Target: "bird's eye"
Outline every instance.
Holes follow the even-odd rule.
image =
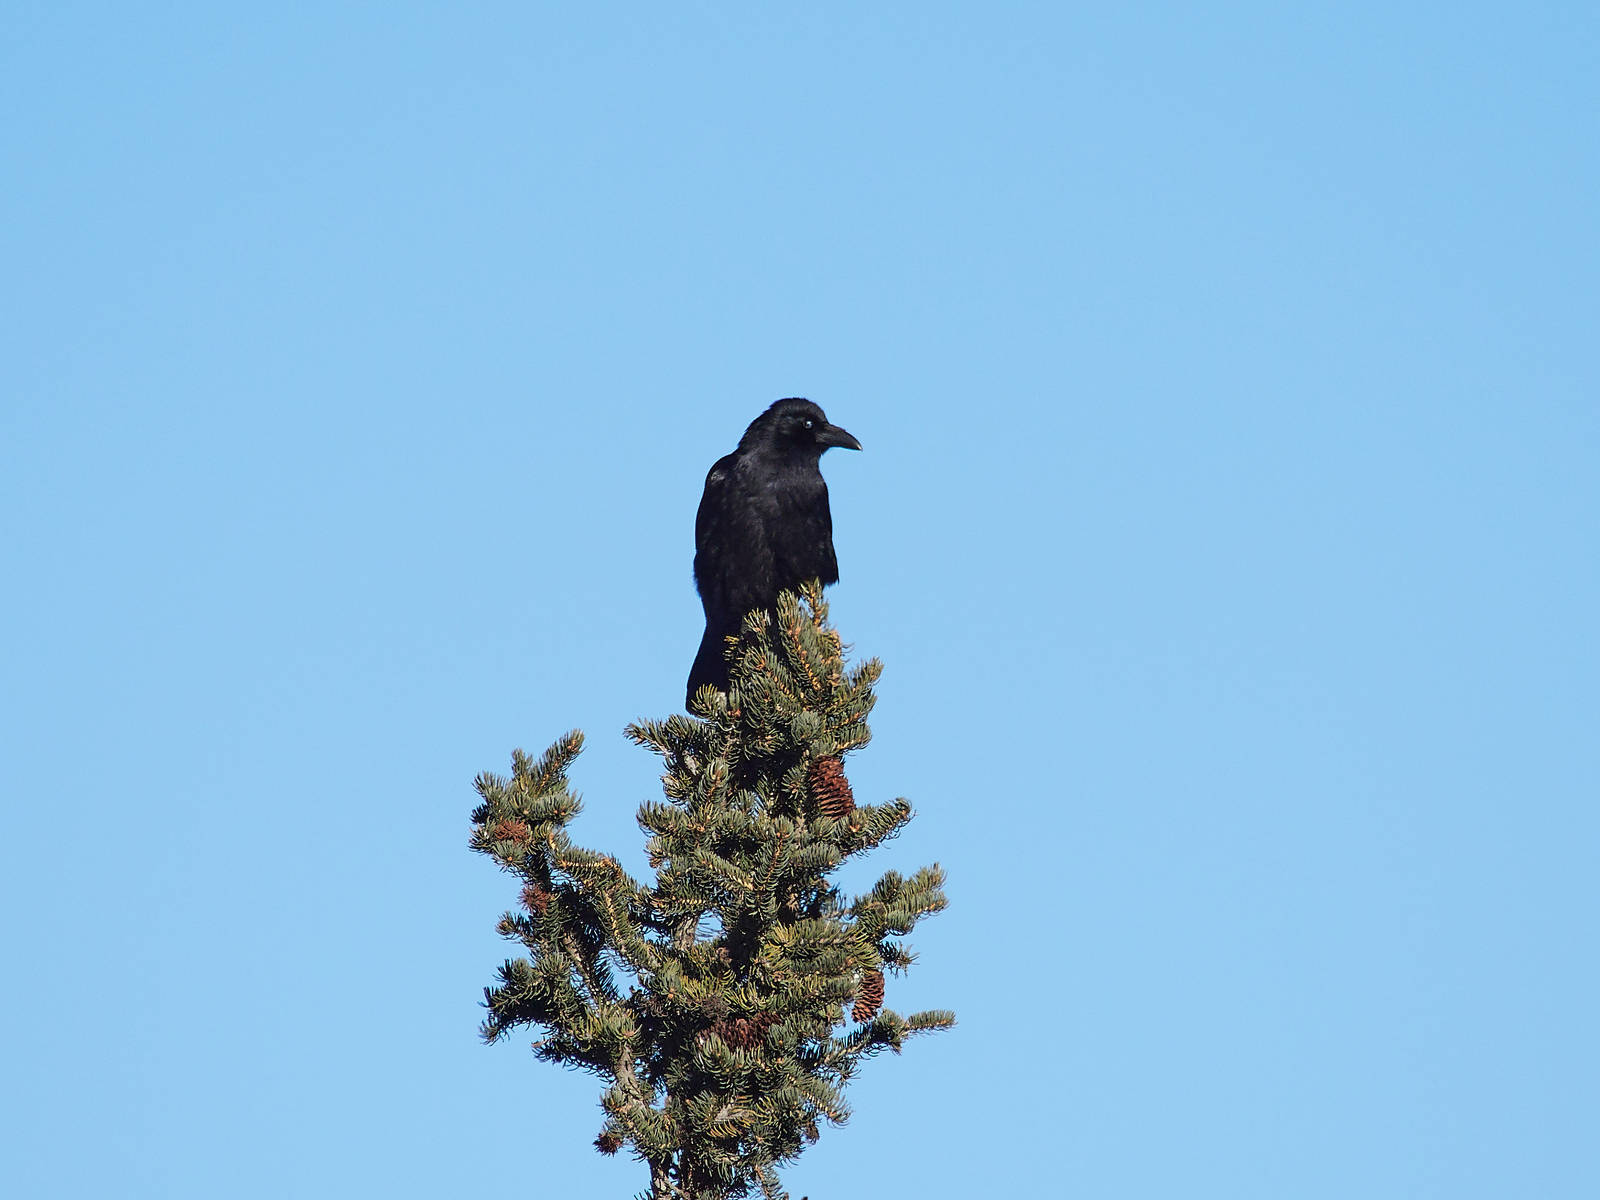
[[[803,423],[806,430],[812,430],[815,424],[814,420],[810,418],[806,418]]]

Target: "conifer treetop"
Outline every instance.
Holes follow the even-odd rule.
[[[538,1027],[537,1057],[592,1072],[606,1081],[597,1149],[611,1155],[625,1148],[650,1168],[650,1200],[720,1200],[754,1194],[785,1198],[776,1170],[817,1139],[823,1122],[841,1126],[850,1114],[842,1092],[860,1063],[914,1034],[953,1026],[954,1014],[935,1010],[902,1015],[885,1006],[885,976],[904,973],[916,957],[902,940],[922,917],[945,907],[944,874],[936,863],[906,876],[888,870],[868,893],[847,900],[830,880],[842,864],[894,837],[913,817],[908,801],[856,805],[842,761],[871,740],[867,723],[882,665],[871,659],[847,669],[818,584],[780,595],[774,614],[754,613],[728,645],[730,690],[699,689],[695,715],[634,723],[626,733],[663,759],[663,799],[639,807],[654,882],[635,881],[613,857],[573,845],[566,831],[581,807],[567,780],[583,735],[569,732],[537,759],[515,751],[510,776],[480,775],[471,846],[520,879],[520,905],[500,918],[499,931],[528,952],[505,962],[486,994],[482,1036],[492,1043],[525,1024]]]

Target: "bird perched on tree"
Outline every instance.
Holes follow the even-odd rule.
[[[780,591],[793,590],[813,578],[830,585],[838,580],[827,488],[819,469],[821,453],[834,446],[860,450],[860,442],[845,430],[829,423],[820,406],[802,398],[785,398],[774,403],[748,426],[735,451],[718,460],[709,471],[697,516],[694,574],[705,612],[706,628],[688,680],[686,704],[691,705],[696,691],[708,682],[725,691],[729,683],[723,639],[739,632],[746,612],[772,607]]]

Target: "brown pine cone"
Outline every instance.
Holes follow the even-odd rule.
[[[819,759],[812,763],[808,773],[808,782],[819,813],[834,819],[840,819],[855,809],[852,790],[844,773],[841,760],[835,756]]]
[[[509,841],[523,846],[532,840],[532,828],[524,821],[518,818],[509,818],[496,821],[489,829],[490,836],[496,841]]]
[[[884,997],[884,976],[880,970],[873,969],[864,973],[851,1013],[852,1020],[858,1023],[864,1023],[871,1020],[881,1008]]]
[[[777,1020],[773,1015],[764,1015],[756,1017],[742,1017],[720,1022],[713,1026],[711,1031],[729,1046],[744,1049],[752,1049],[762,1044],[767,1030]]]

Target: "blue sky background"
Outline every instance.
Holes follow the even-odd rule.
[[[0,18],[0,465],[5,1079],[0,1172],[18,1197],[631,1195],[644,1169],[594,1153],[599,1083],[475,1041],[480,992],[509,948],[492,931],[515,888],[465,847],[473,775],[582,726],[580,839],[645,868],[634,810],[657,790],[655,760],[621,738],[626,721],[674,709],[700,633],[689,559],[703,473],[772,398],[808,394],[867,447],[827,456],[843,579],[830,595],[845,639],[887,662],[872,746],[851,761],[857,795],[918,805],[911,831],[846,877],[860,891],[883,869],[943,862],[953,905],[918,930],[919,967],[889,988],[891,1006],[955,1008],[961,1025],[869,1066],[849,1094],[857,1112],[788,1171],[793,1195],[1421,1199],[1600,1196],[1595,877],[1600,789],[1599,124],[1600,11],[1591,4],[528,4],[120,5],[10,0]]]

